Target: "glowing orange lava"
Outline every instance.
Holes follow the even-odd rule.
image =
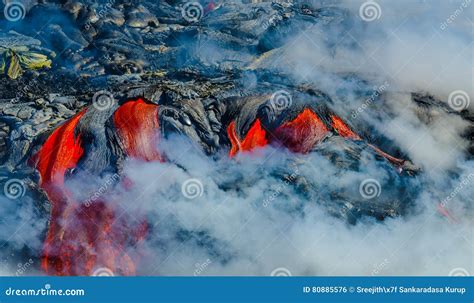
[[[294,152],[305,153],[309,152],[329,131],[315,113],[308,109],[306,109],[291,121],[284,123],[271,133],[269,133],[262,127],[259,119],[256,119],[252,126],[244,138],[240,141],[237,135],[234,121],[228,126],[227,133],[232,145],[229,154],[230,158],[234,156],[239,152],[250,151],[258,147],[263,147],[269,143],[274,143],[281,144]]]
[[[128,102],[122,105],[113,115],[114,125],[124,146],[126,154],[131,157],[147,161],[163,160],[157,149],[159,129],[158,114],[158,106],[154,104],[150,104],[141,99],[137,99]]]
[[[117,209],[111,197],[100,197],[88,203],[81,201],[76,201],[71,192],[65,184],[65,175],[68,170],[76,167],[85,151],[81,145],[81,135],[75,133],[77,125],[86,111],[84,110],[55,130],[47,139],[39,151],[32,159],[41,176],[40,186],[46,192],[51,203],[52,208],[50,224],[44,245],[42,261],[42,267],[49,275],[89,275],[99,268],[106,268],[116,274],[125,275],[133,275],[136,271],[136,265],[129,253],[130,248],[135,247],[143,240],[147,233],[147,225],[145,220],[137,221],[132,220],[125,214]],[[127,156],[148,161],[163,160],[156,147],[158,124],[158,105],[148,104],[141,99],[130,101],[121,106],[114,114],[113,120],[124,149]]]
[[[303,153],[307,153],[330,132],[316,114],[309,109],[306,109],[301,113],[292,121],[286,122],[277,128],[274,132],[276,139],[293,152]]]
[[[337,131],[340,136],[347,138],[356,140],[360,140],[361,138],[355,133],[350,129],[350,127],[345,124],[342,120],[342,119],[334,115],[331,115],[332,123],[333,128]]]
[[[41,177],[40,186],[47,194],[52,207],[50,224],[44,246],[41,266],[49,275],[89,275],[99,268],[105,268],[119,275],[132,275],[136,273],[136,249],[147,234],[147,224],[145,220],[134,220],[117,207],[112,195],[102,195],[88,203],[77,201],[65,183],[65,177],[69,169],[77,168],[79,162],[86,152],[81,140],[81,134],[77,132],[77,126],[87,110],[83,110],[58,128],[49,136],[38,152],[32,159]],[[227,129],[227,133],[232,146],[228,156],[232,157],[241,152],[245,152],[274,143],[282,145],[294,152],[307,153],[331,131],[337,132],[341,136],[349,139],[360,140],[359,136],[350,129],[339,117],[332,115],[332,129],[330,130],[314,112],[306,108],[294,119],[281,125],[271,132],[264,129],[260,120],[256,119],[243,139],[238,138],[235,121],[231,122]],[[119,140],[119,147],[127,157],[145,161],[164,161],[164,157],[157,148],[159,137],[158,105],[149,103],[140,99],[127,101],[116,110],[112,117],[113,125]],[[391,156],[371,145],[375,151],[393,163],[401,165],[404,161]],[[125,190],[132,188],[134,184],[125,176],[120,176],[121,184]]]
[[[250,151],[257,147],[261,147],[266,146],[268,142],[266,138],[266,131],[262,127],[259,119],[257,119],[251,127],[246,136],[240,141],[238,137],[235,128],[235,121],[231,122],[227,129],[227,132],[232,145],[229,155],[231,157],[235,156],[238,152],[243,151]]]

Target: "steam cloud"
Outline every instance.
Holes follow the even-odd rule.
[[[199,269],[199,275],[269,275],[276,269],[283,268],[295,275],[447,275],[455,268],[462,268],[472,275],[473,230],[474,162],[465,156],[468,142],[460,136],[469,125],[456,114],[434,109],[427,114],[433,118],[428,121],[418,114],[420,109],[411,101],[411,92],[429,93],[447,103],[450,92],[464,90],[472,101],[474,94],[472,80],[472,34],[467,9],[446,26],[442,25],[464,2],[404,2],[377,1],[382,11],[382,15],[369,23],[358,17],[361,2],[346,1],[339,4],[351,10],[352,14],[346,23],[318,25],[290,40],[269,59],[275,70],[282,71],[297,81],[309,82],[332,97],[335,109],[354,125],[373,129],[389,139],[422,168],[422,173],[407,184],[392,185],[390,168],[372,161],[361,171],[340,170],[318,153],[305,156],[292,155],[285,151],[269,148],[252,155],[242,155],[236,159],[210,159],[177,138],[160,146],[171,158],[169,163],[141,163],[130,160],[125,166],[125,174],[134,184],[132,188],[117,193],[120,208],[136,218],[147,217],[152,226],[139,267],[139,274],[162,275],[192,275]],[[357,197],[360,185],[366,178],[380,181],[380,196],[388,197],[401,187],[405,188],[411,210],[404,216],[378,222],[370,218],[363,218],[354,225],[347,224],[347,220],[330,216],[325,201],[335,201],[334,192]],[[1,200],[2,221],[8,228],[0,230],[0,240],[9,245],[40,247],[45,222],[38,220],[32,206],[12,207],[12,200]],[[290,182],[285,182],[282,174],[304,179],[317,188],[308,194]],[[202,183],[199,194],[191,200],[183,194],[182,185],[191,179]],[[12,229],[18,219],[30,225],[18,235]],[[380,97],[368,99],[383,83],[387,83],[379,93]],[[369,104],[355,118],[350,116],[365,104]]]
[[[420,176],[422,192],[417,195],[413,194],[414,211],[403,218],[388,219],[382,223],[365,217],[355,225],[349,225],[343,220],[329,216],[326,208],[322,206],[335,192],[356,191],[363,178],[376,176],[381,183],[381,196],[394,194],[388,192],[393,185],[385,182],[383,177],[387,172],[385,168],[375,165],[360,173],[346,171],[335,177],[335,167],[326,159],[318,155],[297,158],[279,150],[267,149],[259,155],[245,155],[236,160],[223,159],[216,162],[192,151],[171,159],[180,165],[156,163],[128,163],[125,170],[135,185],[133,190],[122,193],[123,209],[138,216],[146,216],[154,226],[147,242],[146,257],[143,261],[142,274],[191,275],[203,263],[210,263],[200,275],[269,275],[275,268],[285,268],[295,275],[446,275],[454,268],[461,267],[471,272],[472,210],[469,197],[473,194],[472,185],[474,179],[472,163],[466,162],[458,171],[462,173],[456,178],[446,175]],[[277,172],[281,170],[319,185],[317,195],[307,198],[291,183],[283,181]],[[203,185],[203,196],[188,200],[181,192],[181,185],[190,178],[199,179]],[[442,216],[436,209],[441,200],[453,219]],[[172,142],[173,149],[188,150],[188,147]],[[451,191],[452,198],[446,201]]]

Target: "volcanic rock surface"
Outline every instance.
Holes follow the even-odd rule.
[[[336,169],[358,171],[365,161],[378,161],[390,171],[392,198],[379,203],[351,201],[343,192],[331,192],[333,200],[321,200],[330,213],[354,224],[363,214],[381,219],[406,214],[417,191],[417,175],[423,172],[401,147],[362,119],[351,119],[355,111],[340,105],[343,97],[330,94],[310,81],[296,79],[286,70],[284,56],[291,56],[290,38],[314,27],[329,34],[336,28],[354,26],[358,21],[348,10],[338,6],[339,1],[194,1],[191,8],[188,1],[83,0],[45,1],[20,0],[25,15],[19,22],[0,19],[0,49],[4,66],[0,81],[0,182],[2,188],[12,178],[20,180],[25,187],[21,198],[24,203],[32,204],[39,217],[49,221],[50,205],[45,192],[39,186],[38,172],[31,161],[53,130],[85,108],[109,107],[105,111],[97,110],[97,115],[90,117],[90,126],[100,132],[115,110],[130,99],[142,98],[169,110],[164,115],[194,111],[196,116],[189,121],[193,125],[206,121],[215,137],[204,141],[201,129],[196,130],[197,136],[191,138],[210,158],[231,152],[232,144],[227,132],[230,121],[226,115],[240,116],[243,124],[250,123],[264,102],[269,102],[276,92],[284,92],[290,95],[291,107],[282,115],[268,114],[273,119],[288,119],[300,105],[317,99],[319,111],[335,113],[362,141],[343,140],[340,136],[329,136],[310,149],[332,162]],[[458,116],[470,124],[474,116],[467,110],[456,112],[429,92],[406,92],[410,97],[410,105],[427,127],[440,114]],[[288,168],[272,172],[294,187],[304,200],[317,200],[318,186],[303,176],[294,177]],[[22,65],[13,78],[8,70],[17,67],[8,50],[24,56],[34,53],[44,55],[53,63],[38,66]],[[373,89],[372,80],[362,75],[341,73],[335,76],[358,85],[357,95],[362,99],[370,97]],[[388,116],[392,115],[386,94],[379,92],[368,106],[373,110],[385,111]],[[16,247],[6,242],[13,254],[37,257],[40,253],[26,247]],[[398,167],[382,156],[374,154],[370,145],[394,157],[406,160],[404,165]],[[471,158],[473,154],[473,125],[461,134],[469,143],[465,156]],[[239,193],[236,187],[250,184],[221,181],[221,189]],[[98,175],[107,170],[92,160],[87,167],[97,169]],[[301,158],[288,165],[305,165]],[[120,174],[122,169],[119,164],[113,171]],[[97,100],[105,95],[104,104]]]

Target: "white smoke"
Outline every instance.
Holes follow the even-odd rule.
[[[471,0],[449,1],[394,1],[376,0],[380,8],[380,18],[372,21],[365,21],[361,18],[359,10],[365,1],[344,1],[339,5],[350,9],[351,15],[340,23],[319,24],[310,28],[288,43],[288,49],[284,51],[283,62],[287,61],[300,78],[309,78],[322,72],[341,73],[354,73],[364,78],[374,78],[381,82],[388,80],[392,85],[392,89],[399,89],[405,92],[427,92],[446,102],[453,91],[460,90],[466,92],[471,101],[474,97],[472,61],[472,23],[473,13]],[[447,19],[451,20],[449,24],[445,25]],[[470,102],[471,111],[474,105]]]
[[[417,180],[419,191],[409,199],[411,212],[407,215],[379,222],[367,217],[350,226],[343,219],[330,216],[324,202],[335,203],[331,194],[356,188],[365,176],[382,182],[382,195],[391,189],[386,169],[372,163],[361,173],[346,171],[341,173],[322,157],[314,154],[303,159],[296,172],[286,152],[267,150],[258,155],[248,155],[236,160],[217,162],[190,152],[176,160],[181,166],[159,163],[128,166],[127,173],[135,183],[138,193],[129,191],[132,208],[142,209],[156,226],[147,244],[150,252],[143,274],[190,275],[203,263],[208,264],[200,275],[268,275],[276,268],[286,268],[294,275],[448,275],[452,269],[460,267],[473,274],[473,216],[472,207],[474,163],[465,159],[467,141],[460,136],[469,124],[458,116],[436,107],[420,116],[420,110],[411,100],[411,92],[429,93],[447,104],[449,93],[462,89],[473,99],[472,72],[472,37],[468,18],[472,18],[472,10],[466,9],[445,27],[443,23],[464,1],[434,3],[409,1],[401,2],[378,1],[383,15],[371,22],[360,21],[358,15],[361,2],[348,1],[343,3],[353,14],[353,23],[349,28],[342,26],[314,27],[293,39],[266,59],[260,60],[254,67],[270,65],[329,94],[335,101],[334,107],[347,116],[368,100],[361,92],[371,92],[385,81],[388,85],[354,124],[368,124],[390,139],[423,170]],[[274,173],[281,170],[300,176],[319,186],[319,195],[308,197]],[[203,197],[191,200],[180,195],[181,184],[190,178],[199,179],[203,185]],[[370,83],[365,87],[346,75],[354,75]],[[174,143],[171,155],[182,149]],[[132,200],[139,193],[140,200]]]
[[[372,176],[381,182],[381,197],[392,194],[390,187],[396,185],[385,182],[386,168],[374,165],[359,173],[348,170],[338,174],[330,161],[318,155],[296,156],[270,148],[234,159],[213,160],[192,150],[187,146],[173,141],[170,145],[175,152],[171,160],[180,165],[168,163],[139,163],[131,161],[126,165],[125,173],[133,183],[133,188],[121,193],[122,208],[135,217],[146,216],[152,226],[146,245],[147,256],[141,262],[140,273],[150,275],[191,275],[205,263],[205,269],[200,270],[200,275],[268,275],[276,268],[286,268],[294,275],[448,275],[451,269],[461,267],[472,273],[472,209],[469,198],[474,180],[471,162],[459,170],[465,173],[454,179],[447,176],[437,176],[435,181],[422,175],[421,192],[412,196],[413,210],[409,215],[378,222],[368,217],[363,218],[355,225],[349,225],[344,219],[330,216],[324,202],[335,203],[336,199],[330,200],[334,192],[345,193],[358,188],[362,177]],[[293,180],[303,177],[310,183],[319,185],[318,194],[309,199],[291,182],[285,182],[277,172],[293,173]],[[181,185],[191,178],[199,180],[202,185],[202,196],[190,199],[181,193]],[[452,191],[456,194],[443,205],[450,213],[449,218],[440,214],[436,206],[447,198]],[[454,190],[464,181],[468,183],[458,190]],[[184,155],[175,151],[187,151]]]
[[[439,109],[430,110],[428,121],[419,115],[419,110],[411,100],[410,92],[427,92],[447,103],[449,94],[456,90],[464,90],[473,100],[472,71],[472,34],[468,18],[472,18],[472,9],[455,14],[463,1],[402,1],[376,1],[381,9],[381,16],[367,23],[358,17],[361,2],[346,1],[341,4],[351,10],[354,23],[344,26],[314,27],[288,42],[287,46],[274,52],[269,60],[279,59],[272,64],[298,80],[312,83],[314,87],[329,94],[335,102],[334,108],[347,117],[364,104],[369,104],[352,123],[368,125],[390,139],[423,170],[419,176],[403,183],[390,167],[374,160],[371,154],[364,155],[364,164],[358,172],[339,168],[318,153],[302,156],[271,148],[229,160],[224,154],[216,160],[203,155],[185,143],[173,140],[160,146],[171,159],[166,163],[142,163],[130,160],[126,163],[124,173],[133,183],[132,187],[118,191],[113,200],[119,201],[120,208],[133,218],[147,218],[151,225],[138,273],[149,275],[230,275],[270,275],[274,270],[283,268],[293,275],[447,275],[455,268],[462,268],[473,274],[473,231],[474,161],[465,159],[467,141],[460,136],[469,124],[456,115]],[[396,196],[400,189],[405,189],[408,196],[403,199],[409,206],[407,214],[380,222],[368,216],[358,219],[356,224],[348,224],[351,215],[335,217],[330,210],[350,209],[351,199],[360,199],[359,186],[364,179],[375,179],[381,184],[380,200],[374,199],[373,204]],[[20,245],[25,242],[40,250],[42,227],[34,225],[15,236],[15,228],[20,221],[35,222],[31,210],[9,209],[1,214],[15,214],[7,219],[7,229],[0,230],[0,239]],[[101,193],[105,183],[100,181],[96,187],[86,184],[82,187],[76,182],[73,189],[79,195],[96,191]],[[192,179],[198,194],[183,195],[183,185]],[[373,91],[386,81],[379,98],[369,98]],[[368,83],[353,79],[347,75],[356,75]]]
[[[42,243],[47,223],[45,216],[38,209],[38,204],[34,203],[31,198],[25,197],[21,199],[10,199],[0,196],[0,212],[1,216],[0,221],[0,276],[7,275],[31,275],[38,274],[39,262],[36,258],[37,254],[42,248]]]

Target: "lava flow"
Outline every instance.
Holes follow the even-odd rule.
[[[106,276],[190,275],[267,275],[282,266],[294,275],[366,275],[387,252],[386,247],[398,249],[397,257],[376,270],[385,275],[447,275],[455,265],[473,273],[472,249],[462,236],[452,240],[453,231],[468,231],[473,215],[474,177],[474,117],[471,57],[472,41],[471,14],[464,12],[440,28],[440,20],[459,9],[459,1],[403,1],[404,6],[383,0],[383,18],[370,23],[361,6],[347,0],[306,1],[290,0],[146,0],[58,1],[4,0],[0,20],[0,244],[0,275]],[[407,237],[422,221],[423,232]],[[22,14],[7,16],[17,6]],[[354,252],[346,261],[348,249]]]
[[[129,253],[130,249],[135,252],[147,233],[147,225],[144,219],[136,223],[122,210],[118,208],[112,195],[108,193],[86,203],[75,197],[66,182],[72,172],[82,171],[81,162],[89,156],[112,154],[118,159],[130,158],[148,162],[153,161],[163,162],[165,158],[157,148],[161,131],[159,106],[139,98],[134,100],[128,100],[118,107],[108,119],[113,127],[108,129],[114,134],[106,138],[108,144],[102,145],[80,139],[88,136],[81,133],[84,129],[98,127],[88,123],[88,119],[79,127],[84,116],[89,114],[87,109],[82,111],[54,131],[45,142],[34,158],[36,165],[41,177],[40,187],[47,193],[52,205],[51,221],[44,247],[42,266],[46,273],[57,275],[89,275],[99,268],[106,268],[115,273],[123,275],[132,275],[136,273],[136,260]],[[362,140],[355,132],[336,115],[331,115],[328,123],[309,108],[304,108],[292,119],[285,119],[277,126],[272,129],[265,126],[257,116],[247,131],[239,130],[236,121],[240,116],[231,117],[231,122],[223,121],[227,126],[227,138],[230,143],[229,157],[271,144],[284,147],[295,153],[308,153],[329,134],[340,136],[349,140]],[[189,115],[182,111],[178,113],[169,108],[162,113],[173,115],[162,118],[173,124],[173,130],[183,134],[191,128],[199,127],[192,123]],[[380,154],[392,162],[397,164],[403,161],[392,157],[373,147]],[[125,187],[134,185],[127,184],[127,175],[119,178]],[[103,150],[105,145],[111,151]],[[243,138],[239,138],[239,133],[243,133]],[[116,171],[118,167],[108,167]],[[91,115],[98,114],[92,110]]]
[[[117,209],[109,197],[101,197],[88,204],[83,201],[77,201],[65,184],[65,176],[67,172],[76,169],[85,151],[81,143],[81,134],[76,134],[76,127],[86,111],[82,111],[57,129],[50,135],[34,158],[36,165],[41,177],[40,187],[48,194],[52,207],[50,225],[44,245],[42,265],[47,274],[58,275],[90,275],[98,268],[106,268],[115,273],[119,273],[123,275],[133,275],[136,271],[135,262],[127,252],[127,248],[131,245],[137,245],[146,235],[147,227],[145,222],[133,222]],[[146,161],[161,160],[161,156],[155,148],[154,136],[158,127],[157,122],[157,105],[146,104],[142,99],[129,101],[115,112],[113,119],[119,136],[122,140],[125,151],[130,157]]]

